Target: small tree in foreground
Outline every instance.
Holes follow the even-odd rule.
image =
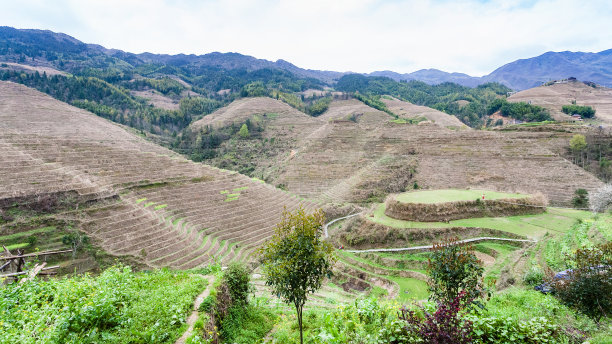
[[[324,224],[324,216],[321,209],[308,216],[301,207],[294,213],[284,210],[282,221],[277,225],[272,239],[260,249],[263,270],[266,275],[266,284],[272,287],[273,292],[286,303],[295,305],[300,333],[300,343],[303,343],[302,318],[303,307],[308,297],[308,293],[312,293],[320,288],[325,277],[331,276],[333,265],[335,261],[332,245],[322,240],[322,228]]]
[[[484,270],[478,258],[471,252],[472,248],[467,245],[460,245],[454,240],[450,240],[440,244],[434,244],[433,250],[428,262],[427,271],[430,277],[429,282],[429,287],[431,294],[431,298],[439,303],[450,304],[455,301],[462,291],[466,292],[466,297],[461,299],[471,301],[479,298],[483,293],[484,289],[482,281],[482,277]]]

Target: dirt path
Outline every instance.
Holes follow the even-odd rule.
[[[433,248],[433,245],[428,245],[426,246],[405,247],[401,248],[385,248],[375,249],[353,250],[346,250],[344,251],[354,253],[367,252],[390,252],[411,251],[428,250]],[[520,242],[534,243],[537,242],[533,240],[521,239],[500,238],[496,237],[480,237],[476,238],[473,238],[461,240],[456,242],[458,244],[469,243],[473,242],[486,241],[497,241]]]
[[[188,324],[188,328],[183,334],[174,344],[184,344],[189,337],[193,332],[194,325],[199,315],[198,309],[205,298],[210,294],[210,290],[214,281],[214,276],[205,276],[204,278],[208,280],[208,284],[203,292],[199,295],[197,297],[194,303],[193,310],[189,317],[187,319],[186,323]]]

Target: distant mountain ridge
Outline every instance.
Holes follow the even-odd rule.
[[[226,69],[236,69],[257,70],[266,68],[287,71],[300,77],[316,79],[331,85],[339,78],[351,72],[323,71],[300,68],[287,61],[280,59],[274,62],[236,53],[225,53],[215,52],[203,55],[185,54],[170,55],[146,53],[136,54],[115,49],[108,49],[99,45],[84,43],[68,35],[47,30],[19,29],[3,26],[0,30],[0,59],[10,62],[19,62],[55,66],[57,61],[69,55],[81,58],[97,58],[101,61],[110,56],[133,66],[146,63],[159,63],[174,66],[188,65],[194,67],[202,66]],[[522,90],[538,86],[547,81],[574,77],[580,80],[590,81],[612,88],[612,48],[597,53],[579,52],[548,52],[533,58],[521,59],[502,66],[484,77],[474,77],[461,73],[450,73],[434,69],[424,69],[410,73],[403,74],[390,71],[379,71],[363,74],[370,76],[382,76],[397,80],[416,80],[431,84],[451,82],[470,87],[474,87],[487,82],[498,82],[516,90]],[[23,57],[31,57],[30,61]]]

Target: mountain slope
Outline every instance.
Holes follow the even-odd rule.
[[[331,85],[342,76],[351,73],[345,72],[311,70],[298,67],[284,60],[270,61],[236,53],[223,53],[217,52],[201,55],[175,55],[144,53],[136,54],[115,49],[109,49],[93,44],[86,44],[68,35],[44,30],[20,30],[9,27],[0,27],[0,54],[1,60],[53,67],[68,71],[72,68],[83,67],[83,60],[95,61],[86,65],[108,66],[123,69],[129,69],[142,64],[162,64],[174,67],[189,67],[191,72],[197,74],[199,68],[217,68],[223,70],[243,69],[249,71],[266,69],[284,71],[302,78],[314,79]],[[450,73],[434,69],[424,69],[410,73],[403,74],[390,71],[377,71],[365,75],[389,77],[397,81],[404,80],[417,80],[432,84],[450,82],[472,87],[488,82],[498,82],[518,91],[538,86],[547,81],[575,77],[581,80],[594,82],[612,88],[612,49],[596,53],[574,52],[548,52],[536,57],[517,60],[500,67],[488,75],[481,77],[474,77],[461,73]]]
[[[89,236],[106,251],[116,255],[130,255],[151,266],[168,266],[180,268],[203,266],[214,259],[224,262],[247,259],[249,253],[270,236],[285,206],[290,210],[302,205],[311,210],[313,205],[275,188],[242,175],[189,161],[166,149],[149,142],[119,126],[85,111],[68,105],[27,87],[9,82],[0,82],[0,147],[4,153],[0,157],[0,215],[6,206],[21,204],[31,207],[52,207],[56,204],[68,204],[73,210],[60,216]]]
[[[489,82],[493,81],[502,83],[513,89],[522,90],[538,86],[547,81],[563,79],[573,77],[583,81],[591,81],[608,87],[612,87],[612,49],[595,53],[573,52],[566,51],[562,52],[548,52],[536,57],[525,59],[521,59],[502,66],[483,78],[483,81]]]
[[[513,102],[526,102],[544,107],[549,110],[551,114],[555,119],[562,120],[568,120],[569,116],[561,112],[563,105],[570,105],[574,101],[578,105],[587,105],[593,107],[596,111],[596,117],[609,125],[612,124],[612,89],[605,87],[592,87],[578,81],[568,81],[561,83],[557,83],[550,85],[537,87],[525,90],[508,97],[508,101]]]

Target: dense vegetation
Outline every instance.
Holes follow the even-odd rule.
[[[519,102],[515,103],[506,101],[506,99],[496,99],[487,107],[487,114],[490,115],[498,111],[500,112],[502,116],[528,122],[539,122],[553,120],[547,110],[539,106],[533,105],[523,102]]]
[[[53,279],[48,281],[36,280],[24,284],[14,283],[0,288],[0,343],[164,343],[173,342],[180,334],[188,311],[195,297],[205,285],[205,280],[193,274],[163,270],[147,273],[133,273],[128,267],[116,266],[108,269],[96,278],[86,275],[71,278]]]
[[[600,127],[597,131],[590,132],[585,135],[579,134],[574,135],[570,140],[569,144],[569,148],[566,152],[566,157],[578,165],[595,175],[605,182],[612,181],[612,137],[608,134]]]
[[[28,74],[11,71],[1,71],[0,80],[7,80],[20,83],[46,93],[57,99],[85,109],[107,119],[139,129],[145,130],[153,133],[170,135],[183,129],[191,122],[191,114],[186,114],[181,111],[167,110],[146,105],[146,100],[132,96],[127,90],[113,85],[94,77],[82,77],[54,75],[50,77],[45,74],[33,73]]]
[[[437,85],[429,85],[420,81],[398,82],[386,77],[368,77],[357,74],[351,74],[341,77],[335,86],[337,90],[348,92],[357,92],[367,95],[391,95],[418,105],[428,106],[456,116],[463,122],[473,127],[479,127],[486,123],[485,118],[489,104],[501,96],[505,96],[510,89],[500,84],[494,83],[483,84],[475,88],[464,87],[453,83],[444,83]],[[459,100],[466,100],[468,105],[460,105]]]
[[[595,111],[592,107],[588,106],[583,106],[572,104],[574,105],[564,105],[562,108],[562,112],[567,114],[570,115],[578,114],[579,115],[583,118],[593,118],[595,115]]]

